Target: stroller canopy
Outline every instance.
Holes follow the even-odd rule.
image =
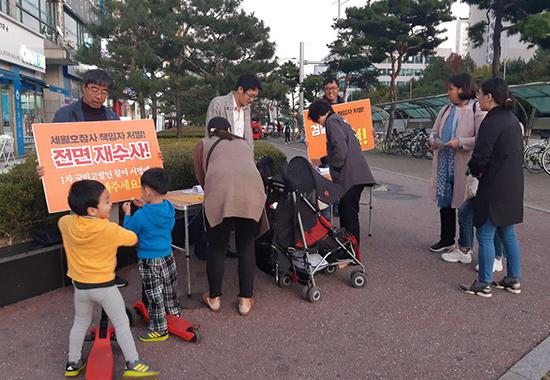
[[[322,176],[311,164],[305,157],[297,156],[290,160],[286,169],[285,182],[290,186],[294,188],[299,192],[303,194],[310,194],[314,191],[321,201],[327,204],[331,204],[337,201],[344,195],[345,191],[344,187],[329,180]]]

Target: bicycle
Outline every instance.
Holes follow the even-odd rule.
[[[524,168],[531,173],[537,174],[541,173],[545,170],[543,164],[543,156],[545,152],[550,146],[550,142],[549,138],[545,138],[535,143],[530,145],[525,149],[524,154]]]
[[[541,161],[542,161],[542,166],[545,172],[549,175],[550,175],[550,144],[543,153]]]

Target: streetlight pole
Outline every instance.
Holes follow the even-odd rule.
[[[299,110],[300,114],[299,117],[301,117],[303,121],[302,122],[302,126],[305,127],[305,120],[303,120],[304,106],[304,93],[303,89],[304,71],[304,42],[300,42],[299,61],[299,82],[300,86],[299,101]]]

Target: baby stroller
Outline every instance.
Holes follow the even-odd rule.
[[[344,194],[344,188],[328,180],[318,173],[304,157],[295,157],[288,164],[286,170],[280,175],[264,179],[267,197],[266,210],[271,229],[256,242],[256,262],[258,267],[267,274],[274,276],[276,283],[281,287],[288,287],[294,282],[299,282],[305,285],[302,292],[303,298],[313,303],[319,301],[321,294],[315,278],[317,273],[333,274],[340,264],[352,264],[358,267],[351,272],[351,286],[362,289],[366,284],[366,271],[362,263],[358,244],[356,238],[344,229],[338,229],[320,214],[318,203],[332,204]]]

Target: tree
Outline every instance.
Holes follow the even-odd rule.
[[[422,78],[413,81],[412,85],[414,97],[420,97],[434,95],[443,93],[447,91],[447,81],[451,76],[465,72],[472,73],[475,69],[475,64],[469,56],[463,58],[457,54],[452,53],[447,59],[440,57],[433,57],[431,61],[424,70]]]
[[[208,103],[212,97],[229,92],[233,87],[239,75],[245,72],[269,73],[277,66],[273,59],[274,45],[269,39],[269,28],[253,14],[249,14],[240,9],[241,0],[106,0],[104,6],[97,11],[98,23],[88,26],[94,42],[84,47],[79,56],[83,62],[100,66],[112,72],[116,85],[113,94],[139,102],[143,117],[146,99],[152,99],[154,115],[157,108],[157,101],[162,102],[162,109],[175,113],[179,134],[183,116],[196,122],[203,121]]]
[[[338,40],[343,40],[343,43],[334,42],[333,46],[349,46],[353,51],[355,57],[361,57],[373,63],[380,63],[388,59],[391,64],[390,87],[391,101],[397,100],[397,92],[396,79],[401,69],[403,61],[409,56],[424,55],[430,55],[436,47],[446,40],[439,37],[438,27],[444,22],[452,20],[450,10],[452,0],[389,0],[370,3],[362,7],[351,7],[346,9],[346,18],[337,21],[334,26],[338,31]],[[392,109],[387,133],[389,137],[393,128],[394,113]]]
[[[444,22],[451,20],[450,11],[451,0],[390,0],[369,3],[363,7],[351,7],[346,9],[346,18],[337,21],[334,26],[338,31],[338,39],[332,46],[346,46],[354,51],[352,56],[364,58],[374,63],[380,63],[387,59],[391,62],[390,88],[392,101],[397,100],[396,83],[396,78],[406,57],[420,54],[427,55],[431,54],[436,47],[446,40],[439,37],[438,27]],[[338,40],[344,41],[339,44]]]
[[[240,9],[241,0],[189,0],[179,2],[174,12],[176,16],[176,32],[168,36],[168,47],[163,53],[168,60],[164,68],[169,78],[169,94],[173,99],[169,101],[174,105],[179,132],[181,125],[180,121],[184,114],[186,118],[197,123],[204,120],[208,104],[212,97],[232,91],[239,75],[245,72],[266,73],[271,72],[276,65],[272,59],[274,54],[274,44],[269,41],[269,28],[252,14],[248,14]],[[194,101],[185,101],[190,98]]]
[[[276,78],[281,81],[286,85],[288,94],[290,95],[291,100],[290,109],[295,111],[296,107],[296,99],[297,91],[299,84],[299,68],[296,64],[291,61],[287,61],[280,66],[276,71]]]
[[[364,88],[368,86],[372,86],[378,82],[376,69],[372,64],[370,59],[366,53],[363,47],[359,45],[357,40],[353,38],[352,34],[348,31],[342,31],[336,41],[329,45],[332,55],[329,64],[329,72],[334,72],[336,77],[343,75],[344,88],[343,89],[343,97],[346,98],[347,91],[350,86],[358,88]]]
[[[87,26],[93,42],[82,47],[78,54],[78,59],[85,63],[96,65],[109,71],[113,77],[115,85],[114,94],[121,97],[137,101],[140,107],[141,117],[145,116],[145,103],[147,98],[156,97],[157,92],[163,87],[162,82],[163,59],[159,53],[165,42],[165,36],[173,33],[174,23],[172,8],[174,0],[159,1],[151,0],[106,0],[103,6],[96,11],[98,22]]]
[[[314,74],[310,74],[305,77],[302,84],[302,87],[304,95],[304,99],[308,101],[308,102],[312,102],[317,99],[320,95],[320,91],[322,87],[322,84],[325,78],[323,75]]]
[[[468,33],[474,47],[479,47],[483,44],[485,36],[489,31],[489,24],[495,23],[492,29],[493,62],[492,63],[492,76],[496,77],[500,75],[501,55],[501,38],[504,31],[509,35],[520,33],[521,40],[528,42],[532,45],[550,46],[550,14],[544,10],[550,10],[550,4],[548,1],[534,0],[465,0],[465,2],[471,6],[476,6],[480,9],[486,11],[487,19],[470,26]]]

